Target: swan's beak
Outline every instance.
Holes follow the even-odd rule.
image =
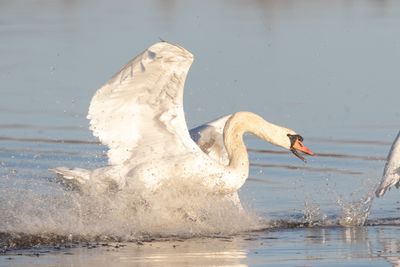
[[[306,162],[306,160],[299,152],[299,151],[304,153],[305,154],[313,156],[314,154],[310,149],[303,145],[302,140],[304,139],[299,136],[299,138],[295,138],[292,143],[292,145],[290,149],[295,156],[296,156],[303,161]]]

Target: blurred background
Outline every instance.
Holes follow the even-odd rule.
[[[183,46],[194,54],[195,60],[188,76],[185,94],[185,107],[188,124],[192,127],[225,114],[240,110],[251,110],[274,122],[292,127],[306,136],[360,138],[392,139],[399,127],[400,41],[400,2],[387,0],[283,1],[264,0],[238,1],[181,1],[177,0],[143,1],[76,1],[72,0],[14,1],[1,0],[0,5],[0,94],[0,124],[25,124],[38,126],[79,126],[87,130],[88,122],[85,118],[89,102],[95,91],[103,84],[126,62],[152,44],[162,39]],[[71,133],[58,132],[49,137],[72,138]],[[78,138],[92,139],[90,131],[81,131]],[[352,127],[364,127],[365,131],[355,133]],[[38,136],[54,134],[46,130],[46,133],[36,132]],[[391,128],[383,132],[370,128]],[[20,131],[5,134],[24,134]]]

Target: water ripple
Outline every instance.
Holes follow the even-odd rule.
[[[347,154],[335,153],[315,153],[314,156],[319,157],[335,158],[346,159],[352,159],[370,161],[382,161],[386,159],[385,157],[381,156],[371,156]],[[286,151],[282,151],[263,149],[262,150],[258,149],[248,148],[248,151],[253,153],[270,154],[290,154],[291,152]]]
[[[291,170],[300,170],[312,172],[338,173],[343,174],[357,175],[361,175],[365,173],[362,172],[335,168],[322,168],[303,166],[298,166],[282,164],[275,164],[255,163],[251,163],[250,165],[255,167],[268,168],[281,168]]]

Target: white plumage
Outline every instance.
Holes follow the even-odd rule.
[[[400,131],[393,143],[389,153],[387,159],[382,178],[381,182],[375,193],[377,197],[383,196],[387,190],[394,186],[400,187]]]
[[[165,43],[157,43],[126,64],[109,82],[96,92],[90,104],[88,116],[93,134],[99,138],[101,142],[109,147],[108,156],[109,164],[114,165],[123,164],[126,160],[134,158],[137,160],[144,155],[152,154],[154,159],[164,156],[164,151],[179,154],[188,150],[197,151],[197,147],[189,137],[183,110],[183,89],[188,70],[193,60],[193,56],[185,49]]]
[[[238,201],[237,191],[247,179],[249,170],[248,156],[243,140],[243,133],[250,132],[273,144],[289,149],[301,158],[297,151],[312,154],[312,152],[302,144],[302,138],[292,130],[267,122],[257,115],[249,112],[240,112],[226,116],[191,130],[189,134],[185,120],[183,108],[183,93],[186,76],[193,61],[193,55],[182,47],[164,42],[160,42],[151,46],[127,64],[101,88],[97,91],[92,100],[89,109],[90,128],[103,144],[108,146],[108,159],[109,165],[92,171],[62,167],[53,170],[69,182],[83,188],[87,183],[98,192],[105,192],[111,187],[121,188],[140,183],[151,191],[156,191],[165,180],[178,178],[184,181],[191,181],[200,186],[204,186],[211,192],[230,195],[234,201]]]
[[[223,137],[223,132],[225,125],[227,121],[232,115],[227,115],[216,120],[194,128],[189,131],[191,137],[201,149],[204,152],[210,156],[211,158],[224,165],[228,165],[229,161],[226,149],[225,149]]]

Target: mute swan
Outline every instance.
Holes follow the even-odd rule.
[[[301,159],[300,151],[313,156],[313,152],[302,144],[303,138],[292,130],[268,122],[252,112],[238,112],[194,129],[189,132],[185,120],[183,108],[183,92],[186,76],[193,60],[193,55],[182,47],[165,42],[160,42],[151,46],[128,63],[101,88],[95,94],[90,104],[88,115],[91,130],[109,149],[107,154],[109,165],[92,171],[77,168],[73,169],[62,167],[52,169],[66,180],[81,187],[88,183],[98,191],[103,192],[112,184],[122,188],[139,182],[151,191],[157,190],[164,180],[177,178],[197,180],[210,191],[229,195],[237,199],[237,191],[246,181],[249,171],[249,163],[247,151],[243,139],[243,134],[249,132],[273,144],[290,150]],[[192,140],[191,135],[197,143]]]
[[[384,170],[381,182],[378,188],[375,193],[377,197],[383,196],[387,190],[393,186],[400,187],[400,131],[393,143],[387,158],[387,161]]]

